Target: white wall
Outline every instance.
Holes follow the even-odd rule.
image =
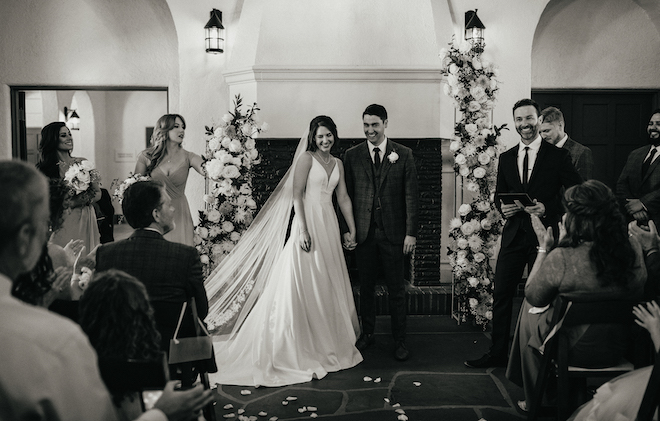
[[[548,4],[535,32],[532,59],[532,87],[537,88],[593,88],[597,89],[646,88],[660,89],[660,33],[645,9],[632,0],[577,0],[572,2],[553,1]]]

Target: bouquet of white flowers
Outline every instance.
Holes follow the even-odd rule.
[[[144,175],[140,174],[136,174],[130,173],[129,177],[120,183],[119,184],[118,179],[115,179],[112,184],[111,189],[115,186],[113,196],[114,200],[115,199],[121,204],[123,200],[123,195],[127,188],[133,184],[139,181],[147,181],[151,179],[151,177]]]
[[[65,182],[69,188],[73,197],[86,199],[86,202],[91,203],[96,193],[96,191],[91,184],[100,182],[100,173],[95,169],[93,164],[86,160],[79,160],[72,164],[66,172],[64,178]]]

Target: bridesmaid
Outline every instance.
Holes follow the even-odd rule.
[[[185,189],[190,167],[194,168],[199,174],[205,176],[205,172],[202,166],[203,160],[199,155],[185,150],[182,146],[186,125],[185,121],[181,115],[175,114],[166,114],[161,117],[157,123],[151,138],[152,146],[140,153],[134,172],[138,174],[147,175],[153,179],[163,181],[167,192],[172,200],[172,204],[175,208],[175,228],[164,237],[170,241],[177,242],[193,246],[193,224],[189,206],[185,194]]]
[[[61,228],[52,234],[51,242],[62,247],[66,246],[71,240],[82,240],[87,252],[91,252],[100,242],[100,238],[95,210],[92,205],[101,198],[101,191],[98,183],[92,183],[95,195],[91,198],[74,197],[66,201],[66,207]],[[72,164],[81,162],[85,158],[72,157],[73,141],[70,131],[64,122],[53,122],[44,127],[41,132],[42,139],[39,145],[39,160],[36,167],[50,179],[63,179],[66,172]]]

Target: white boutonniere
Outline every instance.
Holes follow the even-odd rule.
[[[392,151],[387,157],[390,162],[390,163],[394,164],[399,158],[399,155],[394,151]]]

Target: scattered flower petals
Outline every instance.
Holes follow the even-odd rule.
[[[312,418],[316,418],[319,416],[315,413],[311,413],[310,416]]]
[[[285,399],[288,401],[294,401],[298,399],[297,397],[293,396],[289,396]]]
[[[245,412],[245,410],[241,408],[242,409],[238,409],[237,412],[239,415],[242,414],[246,413]]]
[[[248,421],[257,421],[258,417],[257,419],[257,416],[250,416],[248,419]]]
[[[315,412],[317,411],[317,407],[311,406],[307,406],[307,410],[310,412]]]
[[[226,410],[233,409],[233,405],[231,404],[227,404],[222,408]]]
[[[262,411],[257,414],[262,417],[268,416],[266,415],[268,414],[264,411]]]
[[[384,400],[386,403],[390,403],[390,399],[386,397],[385,396]]]
[[[289,401],[285,400],[286,401],[282,401],[282,405],[285,406],[289,404]]]
[[[405,414],[405,411],[402,409],[399,408],[395,410],[396,413],[401,414]]]
[[[224,414],[223,417],[226,418],[234,418],[235,416],[235,414],[234,413],[230,413],[228,414]]]
[[[251,391],[249,390],[241,390],[241,395],[250,395],[251,393]]]
[[[381,382],[381,378],[379,377],[375,379],[374,382],[375,383],[379,383]]]
[[[417,387],[421,386],[421,382],[419,382],[415,381],[414,383],[413,381],[413,385]]]
[[[278,417],[274,416],[270,418],[269,421],[277,421],[278,419]]]
[[[373,379],[370,377],[369,376],[365,376],[363,379],[363,381],[368,382],[372,381]]]
[[[304,405],[303,407],[298,408],[298,412],[301,413],[303,413],[307,411],[307,409]]]
[[[396,408],[400,407],[400,403],[397,403],[391,406],[394,408]]]
[[[408,417],[404,414],[402,414],[397,417],[397,419],[400,421],[407,421],[408,419]]]

